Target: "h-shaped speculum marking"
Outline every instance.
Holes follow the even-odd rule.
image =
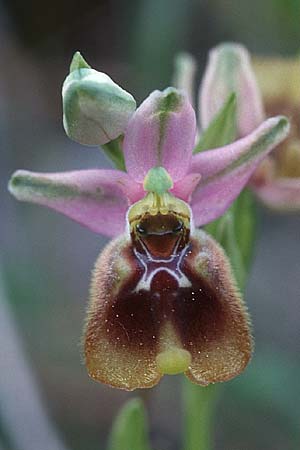
[[[151,283],[155,275],[161,271],[165,271],[175,278],[178,284],[178,287],[191,287],[191,282],[182,271],[180,267],[183,259],[188,249],[188,245],[179,252],[176,252],[178,245],[175,247],[174,251],[170,257],[165,259],[158,258],[160,259],[153,258],[144,244],[142,242],[142,245],[145,251],[145,254],[140,253],[135,248],[134,251],[135,255],[141,263],[144,269],[144,272],[135,289],[134,288],[134,292],[138,292],[143,289],[143,290],[150,291],[151,287]]]

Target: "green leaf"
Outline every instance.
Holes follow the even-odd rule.
[[[205,228],[207,232],[211,235],[221,244],[230,260],[238,285],[242,291],[245,286],[248,272],[250,268],[254,247],[254,243],[256,232],[256,214],[254,206],[254,200],[251,192],[246,188],[239,196],[225,214],[213,222],[209,223]]]
[[[256,236],[256,206],[252,192],[248,188],[244,189],[236,200],[233,205],[236,238],[237,244],[240,250],[246,272],[249,271],[252,259],[254,248],[254,243]]]
[[[213,448],[212,441],[213,430],[212,429],[212,417],[215,411],[216,401],[220,387],[217,385],[210,385],[206,387],[202,387],[192,383],[188,380],[184,379],[183,391],[184,409],[184,450],[210,450]]]
[[[237,103],[236,94],[232,93],[228,98],[224,105],[212,121],[208,127],[201,135],[198,143],[193,152],[195,154],[201,151],[215,148],[223,146],[228,144],[235,140],[236,136],[236,125]]]
[[[236,230],[237,228],[235,211],[235,207],[234,205],[222,216],[215,221],[211,223],[206,226],[206,231],[216,239],[221,245],[224,249],[227,255],[230,260],[232,268],[234,272],[239,288],[242,289],[244,288],[246,280],[246,271],[241,250],[238,243]]]
[[[120,137],[116,139],[105,144],[102,144],[101,148],[109,159],[111,160],[117,169],[124,171],[126,171],[124,156],[120,143],[121,143],[121,139]]]
[[[108,450],[151,450],[148,441],[147,421],[146,414],[143,404],[140,399],[132,399],[125,404],[117,416],[112,428],[109,440]]]

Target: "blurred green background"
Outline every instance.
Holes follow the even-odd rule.
[[[110,166],[98,149],[84,148],[68,139],[62,127],[61,87],[74,51],[79,50],[93,67],[107,73],[140,101],[153,89],[167,87],[172,77],[174,58],[177,52],[184,50],[191,52],[199,63],[198,82],[203,71],[208,49],[225,40],[242,42],[252,53],[292,55],[300,51],[300,0],[239,1],[235,0],[130,0],[42,1],[0,0],[0,50],[1,60],[0,83],[0,231],[3,280],[21,340],[48,414],[68,448],[75,450],[104,450],[111,422],[121,404],[131,395],[96,383],[88,378],[81,356],[80,342],[92,267],[106,240],[58,214],[36,206],[18,203],[7,193],[6,187],[10,174],[18,168],[44,172]],[[300,215],[277,215],[259,208],[259,234],[253,267],[247,289],[246,298],[252,316],[256,347],[252,363],[246,373],[222,387],[215,423],[215,450],[295,450],[300,448],[300,250]],[[159,386],[143,394],[149,411],[153,446],[159,450],[180,450],[180,377],[166,377]],[[1,450],[24,450],[14,446],[1,406],[1,376],[11,368],[7,361],[18,356],[11,353],[2,332],[0,359],[0,445]],[[17,403],[22,404],[22,394],[14,383],[19,378],[11,374],[11,395]],[[15,427],[26,426],[26,414],[22,424],[16,420]]]

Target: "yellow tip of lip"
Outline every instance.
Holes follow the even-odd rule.
[[[173,375],[185,372],[188,368],[191,362],[191,354],[186,350],[175,347],[164,351],[158,354],[156,358],[157,367],[160,373],[164,374]]]

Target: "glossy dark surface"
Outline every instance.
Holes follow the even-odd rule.
[[[189,230],[184,226],[182,218],[175,214],[166,214],[168,215],[158,214],[153,216],[148,213],[139,221],[131,235],[133,247],[137,249],[141,253],[147,252],[154,258],[164,258],[168,259],[171,255],[182,250],[187,245],[189,238]]]

